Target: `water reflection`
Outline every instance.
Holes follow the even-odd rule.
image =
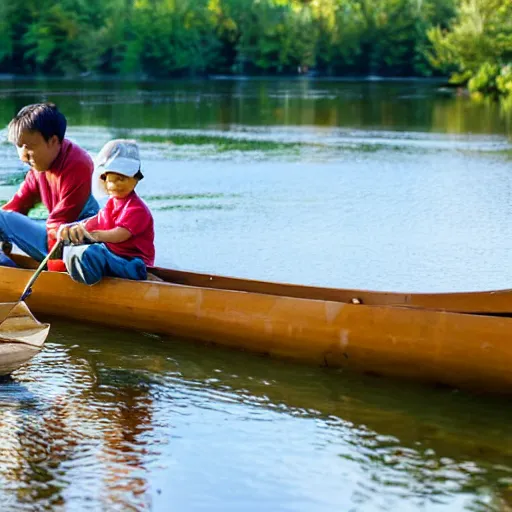
[[[0,124],[6,124],[17,111],[25,104],[49,99],[58,103],[69,118],[70,125],[101,126],[117,129],[152,128],[215,128],[230,129],[234,126],[278,126],[282,125],[332,127],[345,127],[367,129],[407,130],[444,133],[510,134],[512,127],[512,109],[505,104],[491,103],[477,104],[434,81],[355,82],[324,80],[226,80],[154,82],[82,81],[55,81],[43,79],[37,80],[0,81]]]
[[[106,420],[110,423],[104,432],[105,440],[103,456],[99,459],[105,469],[104,486],[105,503],[111,504],[115,503],[125,510],[133,506],[139,509],[150,503],[146,494],[148,490],[147,472],[143,458],[149,453],[143,434],[152,430],[152,417],[151,413],[152,401],[149,395],[149,385],[142,383],[127,385],[121,377],[119,384],[101,385],[101,389],[91,390],[90,397],[83,397],[88,400],[100,401],[95,408],[98,412],[94,421],[99,422]],[[117,411],[104,412],[114,405]]]
[[[463,502],[478,510],[512,506],[510,487],[512,472],[512,434],[509,427],[512,415],[505,399],[468,395],[454,391],[415,386],[288,364],[195,344],[54,322],[50,345],[31,365],[17,372],[13,381],[0,387],[2,418],[0,424],[2,497],[15,503],[48,507],[98,505],[109,510],[165,510],[164,501],[180,491],[180,474],[208,479],[188,509],[198,510],[202,501],[212,498],[211,509],[236,510],[236,500],[225,494],[228,487],[240,485],[244,502],[254,498],[251,492],[268,493],[274,505],[303,493],[304,511],[341,504],[398,510],[421,506],[435,509],[436,504],[454,509]],[[215,459],[217,473],[205,476],[197,462],[211,464],[210,453],[230,452],[231,460]],[[237,468],[242,464],[256,476],[256,488],[249,491]],[[335,491],[340,475],[348,479],[342,495]],[[318,489],[307,482],[315,475],[323,481]],[[217,496],[208,497],[208,488],[215,482]],[[279,447],[282,427],[287,433]]]
[[[66,485],[65,466],[73,457],[77,442],[75,433],[68,425],[69,412],[65,399],[57,398],[44,407],[39,401],[34,401],[34,405],[31,409],[15,407],[15,400],[19,398],[21,406],[26,390],[21,386],[8,385],[8,390],[11,395],[10,407],[3,407],[0,425],[2,443],[0,473],[12,493],[1,503],[13,504],[15,500],[21,503],[37,503],[42,502],[48,505],[57,505],[65,503],[61,492]]]
[[[10,498],[21,504],[40,504],[46,508],[83,502],[84,496],[92,496],[108,510],[144,510],[150,506],[143,457],[149,453],[143,434],[151,429],[151,414],[152,400],[149,394],[149,385],[132,373],[110,368],[103,372],[94,359],[89,360],[64,347],[50,345],[35,372],[23,372],[2,388],[4,397],[3,420],[0,424],[2,443],[2,454],[0,462],[0,473],[11,491]],[[44,370],[43,389],[38,389],[37,383],[40,378],[39,370]],[[78,487],[73,483],[78,479]],[[33,406],[28,409],[27,402]],[[28,391],[35,386],[34,392]]]

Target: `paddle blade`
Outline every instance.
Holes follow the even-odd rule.
[[[50,326],[49,324],[39,322],[32,314],[27,306],[24,302],[19,302],[15,303],[0,303],[0,342],[15,343],[21,343],[35,347],[42,347],[48,335]]]

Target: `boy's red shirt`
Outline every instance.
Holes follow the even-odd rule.
[[[106,243],[108,249],[119,256],[132,258],[137,257],[142,259],[147,266],[153,266],[155,257],[154,236],[154,223],[152,215],[148,207],[133,190],[129,195],[123,198],[110,197],[105,206],[97,215],[85,221],[85,228],[90,232],[98,230],[110,230],[119,227],[127,229],[132,235],[127,241],[118,243]]]
[[[46,225],[48,230],[56,230],[61,224],[75,222],[78,218],[91,194],[91,186],[94,167],[92,159],[87,152],[67,139],[63,139],[59,154],[46,172],[39,172],[32,169],[28,171],[24,181],[17,192],[10,201],[3,206],[4,210],[12,211],[26,214],[39,200],[47,207],[49,214]]]

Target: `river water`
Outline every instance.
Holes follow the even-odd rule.
[[[0,81],[0,125],[4,127],[21,106],[46,99],[56,102],[69,119],[68,136],[94,154],[109,138],[130,136],[139,140],[145,175],[138,189],[155,214],[158,265],[270,280],[321,285],[410,291],[473,290],[510,287],[512,280],[512,114],[496,105],[478,105],[435,82],[372,82],[256,80],[149,82]],[[67,322],[54,318],[45,351],[0,385],[0,502],[4,510],[201,510],[372,511],[447,510],[512,510],[512,413],[507,400],[303,366],[185,341]],[[0,143],[0,201],[10,198],[24,170],[12,145]]]

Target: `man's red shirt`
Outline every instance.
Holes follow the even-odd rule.
[[[64,138],[59,154],[46,172],[40,172],[30,169],[19,189],[10,201],[3,206],[4,210],[13,211],[25,214],[40,200],[47,208],[50,214],[47,220],[47,230],[54,230],[64,223],[69,223],[77,220],[91,194],[92,175],[94,168],[93,161],[86,151]]]

